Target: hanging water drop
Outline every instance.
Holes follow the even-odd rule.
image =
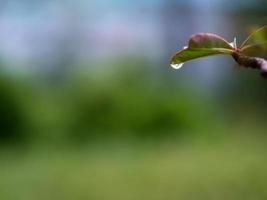
[[[171,64],[171,67],[175,69],[180,69],[184,64],[185,63],[180,63],[178,64]]]

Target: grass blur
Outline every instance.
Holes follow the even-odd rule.
[[[20,152],[5,151],[1,153],[0,158],[1,163],[0,170],[0,193],[1,199],[25,199],[30,200],[37,199],[66,200],[79,199],[150,199],[189,199],[224,199],[235,200],[266,199],[266,179],[267,175],[266,168],[267,161],[266,156],[266,143],[256,138],[242,136],[214,143],[209,142],[186,140],[182,142],[168,141],[157,143],[107,143],[99,143],[85,149],[62,149],[52,148],[45,150],[38,148]]]

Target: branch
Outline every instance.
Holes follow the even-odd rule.
[[[237,63],[241,66],[249,68],[258,69],[261,71],[261,75],[266,78],[267,78],[267,61],[265,59],[257,57],[251,57],[243,55],[237,52],[234,52],[232,55],[232,56]]]

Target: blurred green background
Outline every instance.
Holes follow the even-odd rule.
[[[110,0],[56,0],[1,0],[0,7],[0,199],[21,200],[47,199],[52,200],[87,200],[149,200],[206,199],[251,200],[267,198],[267,152],[266,121],[267,81],[259,76],[257,71],[238,68],[231,58],[225,57],[206,58],[188,63],[179,71],[172,69],[169,65],[170,57],[179,49],[185,46],[190,35],[196,32],[210,32],[219,34],[231,41],[237,36],[239,46],[251,31],[267,22],[267,2],[258,0],[250,1],[198,0],[141,0],[134,1]]]

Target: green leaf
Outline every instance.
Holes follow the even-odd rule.
[[[232,54],[235,49],[226,40],[219,36],[214,34],[208,33],[199,33],[190,37],[188,47],[186,47],[182,50],[177,52],[172,58],[171,61],[171,65],[178,65],[187,61],[203,57],[217,55],[228,55]]]
[[[240,52],[243,54],[248,56],[267,57],[267,26],[264,26],[251,34],[240,47]]]

